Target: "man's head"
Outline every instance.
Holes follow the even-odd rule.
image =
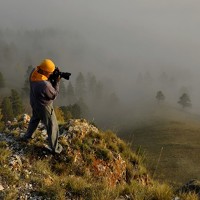
[[[44,59],[38,67],[38,72],[45,75],[45,76],[49,77],[50,73],[51,75],[55,69],[55,64],[49,59]]]

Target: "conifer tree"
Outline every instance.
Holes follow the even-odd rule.
[[[191,101],[189,95],[187,93],[183,93],[181,97],[180,97],[178,102],[181,106],[182,105],[183,108],[187,107],[191,107],[192,103],[191,105]]]
[[[158,103],[163,102],[165,99],[165,97],[163,93],[161,92],[163,91],[158,91],[156,95],[156,100],[157,98]]]
[[[0,88],[4,88],[5,87],[5,83],[4,78],[2,73],[0,71]]]
[[[81,109],[79,105],[75,103],[76,104],[66,106],[62,106],[59,108],[63,111],[65,120],[67,120],[71,118],[80,118],[82,113],[81,110]]]
[[[97,81],[95,76],[93,74],[89,73],[88,72],[87,79],[87,86],[89,95],[94,99],[96,89],[97,85]]]
[[[76,80],[76,86],[75,90],[76,92],[76,96],[79,98],[84,98],[86,94],[86,86],[85,79],[82,73],[80,72],[77,77]]]
[[[61,78],[60,83],[60,92],[59,93],[61,98],[65,99],[66,97],[66,88],[63,80]]]
[[[95,88],[95,101],[101,101],[103,97],[103,86],[102,82],[98,81]]]
[[[22,100],[19,94],[16,90],[12,89],[11,91],[11,95],[10,98],[12,106],[13,114],[16,116],[23,113],[24,109],[23,107]]]
[[[9,120],[13,120],[14,116],[12,106],[12,104],[9,97],[4,97],[2,102],[1,105],[1,112],[3,116],[2,115],[2,119],[5,123],[6,122]]]
[[[74,103],[76,98],[75,99],[75,94],[74,89],[70,81],[67,87],[66,94],[68,101],[69,104],[73,104]]]
[[[109,108],[113,108],[112,109],[117,107],[119,104],[119,99],[117,95],[115,94],[117,93],[112,92],[114,93],[111,93],[108,100],[108,104]]]
[[[24,77],[25,78],[24,85],[22,89],[22,92],[23,96],[27,96],[25,97],[29,96],[30,90],[30,86],[29,81],[30,73],[32,72],[33,68],[33,66],[31,65],[29,66],[28,67],[26,73]]]
[[[79,101],[78,99],[77,104],[80,106],[81,110],[81,117],[85,117],[85,118],[89,117],[89,108],[85,102],[83,98],[79,98]]]

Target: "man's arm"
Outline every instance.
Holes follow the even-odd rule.
[[[59,91],[59,83],[58,81],[54,87],[53,87],[51,83],[48,81],[46,81],[46,87],[45,92],[47,96],[50,100],[54,100],[58,95]]]

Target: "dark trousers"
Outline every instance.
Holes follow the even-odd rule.
[[[40,121],[44,124],[47,130],[49,144],[53,151],[53,152],[58,153],[60,153],[62,150],[62,146],[58,143],[59,131],[57,120],[52,104],[45,106],[38,106],[38,107],[33,105],[32,108],[32,116],[30,120],[28,128],[25,136],[28,138],[31,138],[38,125]]]

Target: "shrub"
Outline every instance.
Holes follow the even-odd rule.
[[[57,118],[58,122],[62,123],[66,120],[64,118],[64,114],[61,108],[57,107],[55,107],[54,111],[55,109],[55,114]]]

